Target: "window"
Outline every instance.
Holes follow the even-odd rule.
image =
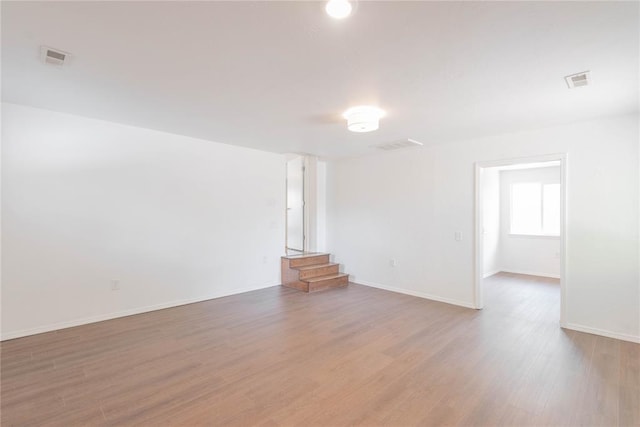
[[[560,184],[544,184],[537,182],[531,183],[513,183],[511,186],[511,213],[510,234],[549,236],[559,236],[560,232]]]

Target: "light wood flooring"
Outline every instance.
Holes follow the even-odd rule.
[[[353,284],[347,287],[315,294],[279,287],[3,342],[1,346],[1,426],[66,425],[236,425],[240,426],[445,425],[640,425],[640,345],[558,328],[559,291],[557,281],[526,276],[499,274],[485,281],[485,310],[477,311]]]

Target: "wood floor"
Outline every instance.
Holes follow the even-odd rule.
[[[3,342],[1,346],[1,426],[52,425],[239,425],[290,426],[392,425],[640,425],[640,345],[559,329],[558,322],[559,287],[555,281],[501,273],[485,281],[485,310],[477,311],[357,285],[315,294],[280,287]]]

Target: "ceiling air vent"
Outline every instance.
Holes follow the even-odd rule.
[[[385,143],[374,146],[374,148],[380,149],[385,151],[389,151],[403,149],[412,147],[423,146],[423,143],[412,139],[407,138],[407,139],[400,140],[388,143]]]
[[[569,88],[575,88],[589,85],[591,82],[591,78],[590,71],[583,72],[571,75],[565,77],[565,79]]]
[[[41,58],[43,62],[47,64],[56,66],[60,66],[64,65],[70,55],[68,53],[55,49],[45,46],[41,46]]]

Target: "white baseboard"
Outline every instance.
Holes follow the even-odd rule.
[[[527,275],[545,277],[561,279],[559,274],[546,273],[542,272],[538,272],[519,270],[505,269],[501,269],[497,272],[502,272],[509,273]]]
[[[440,297],[417,291],[403,289],[362,280],[353,283],[408,295],[414,296],[431,300],[474,309],[476,308],[473,304],[463,301]],[[570,323],[560,325],[563,328],[607,337],[635,343],[640,343],[640,336],[636,336],[628,334],[614,332]],[[518,273],[521,274],[535,275],[530,273]],[[548,278],[553,276],[544,276]]]
[[[636,343],[640,343],[640,336],[636,336],[628,334],[612,332],[611,331],[595,328],[569,323],[562,325],[563,329],[564,328],[580,332],[588,333],[621,340]]]
[[[109,313],[41,326],[34,328],[2,333],[0,341],[8,340],[33,335],[88,324],[118,318],[174,307],[229,296],[271,287],[280,285],[280,283],[243,288],[229,293],[221,292],[200,297],[173,301],[121,311]]]
[[[469,308],[475,309],[475,304],[467,302],[433,295],[418,291],[404,289],[391,286],[384,285],[367,281],[359,280],[356,282],[352,282],[354,283],[398,293],[414,296],[426,299],[464,307]]]
[[[486,273],[483,275],[483,279],[494,275],[502,271],[501,269],[496,269],[496,270]]]

